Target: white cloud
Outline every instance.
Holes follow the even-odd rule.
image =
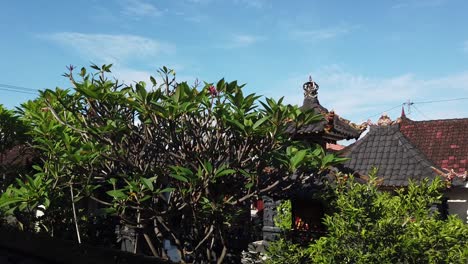
[[[271,6],[271,0],[232,0],[229,2],[232,2],[236,4],[239,4],[243,5],[247,7],[258,8],[262,8],[266,7]],[[207,4],[215,1],[211,0],[186,0],[187,2],[195,4]]]
[[[155,74],[148,71],[138,70],[122,67],[118,67],[118,66],[113,69],[112,70],[112,75],[121,82],[122,82],[129,85],[130,84],[134,84],[132,83],[143,81],[147,83],[150,83],[150,76],[154,76]]]
[[[292,37],[300,39],[307,41],[315,41],[326,40],[336,38],[340,36],[348,34],[353,31],[357,28],[357,26],[341,25],[339,26],[331,27],[318,29],[306,30],[292,30],[290,34]]]
[[[243,4],[249,7],[258,8],[263,8],[269,6],[271,6],[271,0],[235,0],[235,2]]]
[[[163,81],[156,71],[152,72],[144,70],[139,70],[120,66],[118,65],[112,69],[112,76],[119,80],[119,81],[128,85],[133,84],[137,82],[143,81],[147,83],[147,88],[149,89],[153,87],[151,87],[150,76],[152,76],[156,79],[159,84],[163,83]],[[177,73],[183,68],[183,66],[173,65],[170,68],[175,70],[177,74],[176,75],[176,82],[186,82],[192,86],[197,78],[193,76],[187,75],[181,75]]]
[[[151,16],[158,16],[162,15],[162,11],[152,4],[144,1],[142,0],[123,0],[120,2],[123,8],[122,13],[126,15],[134,17]]]
[[[210,0],[186,0],[189,2],[196,4],[204,4],[209,3],[212,1]]]
[[[431,101],[464,97],[468,94],[468,72],[429,78],[422,78],[410,73],[385,78],[369,77],[343,70],[339,67],[333,66],[314,71],[311,75],[320,86],[319,97],[321,104],[329,109],[333,109],[339,114],[355,122],[365,122],[369,116],[374,122],[379,118],[381,113],[388,110],[391,117],[395,118],[400,115],[401,105],[409,99],[414,102]],[[416,108],[412,112],[411,118],[418,120],[431,118],[432,119],[468,117],[467,100],[424,104],[415,104]],[[267,96],[274,97],[286,96],[284,102],[301,105],[303,98],[302,84],[306,81],[309,74],[295,75],[283,83]],[[291,89],[287,93],[285,88]]]
[[[168,53],[173,53],[175,50],[175,46],[167,43],[162,42],[152,39],[135,35],[123,35],[101,34],[89,34],[73,32],[62,32],[42,36],[65,46],[73,49],[87,59],[95,60],[106,63],[119,63],[131,59],[153,59],[161,54]]]
[[[392,7],[393,9],[408,8],[417,8],[432,7],[436,7],[441,5],[448,1],[446,0],[400,0],[395,3]]]
[[[258,36],[248,35],[244,35],[240,34],[242,35],[235,35],[233,38],[233,42],[238,45],[241,46],[248,46],[255,43],[259,41],[260,38]]]
[[[233,34],[222,48],[232,49],[233,48],[238,48],[247,47],[259,42],[265,40],[265,37],[261,36],[245,34]]]

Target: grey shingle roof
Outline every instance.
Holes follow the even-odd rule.
[[[408,185],[409,179],[419,181],[425,178],[435,178],[436,174],[430,167],[435,165],[400,132],[399,124],[387,126],[370,126],[370,131],[360,140],[343,150],[343,156],[350,158],[344,165],[346,169],[367,176],[374,166],[378,169],[377,176],[384,179],[383,186],[404,186]]]

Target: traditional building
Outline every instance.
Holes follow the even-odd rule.
[[[336,151],[340,149],[340,145],[336,145],[339,140],[357,139],[366,128],[366,124],[357,125],[343,118],[321,105],[318,98],[318,93],[319,85],[310,78],[308,82],[304,83],[303,87],[304,93],[304,101],[301,110],[306,111],[312,111],[323,116],[321,121],[309,125],[298,127],[291,125],[286,132],[292,134],[294,139],[303,140],[311,144],[318,144],[329,151]],[[311,199],[311,194],[316,192],[316,187],[310,184],[301,185],[301,190],[292,190],[287,194],[283,194],[276,197],[263,197],[263,236],[264,240],[272,240],[280,231],[274,224],[274,219],[276,212],[276,207],[282,198],[291,200],[292,210],[292,220],[294,229],[299,230],[319,230],[322,223],[322,218],[324,214],[324,206],[318,201]]]
[[[361,134],[366,128],[366,124],[357,125],[341,117],[332,110],[330,111],[319,103],[318,95],[319,85],[309,77],[309,81],[303,84],[304,96],[304,101],[301,110],[305,111],[309,110],[313,111],[317,114],[323,115],[324,119],[319,122],[314,123],[298,128],[294,126],[290,126],[287,130],[288,133],[295,135],[295,138],[303,140],[312,143],[316,143],[326,148],[328,143],[331,148],[336,148],[331,144],[335,144],[340,140],[358,139]]]
[[[32,148],[24,144],[18,145],[6,150],[2,153],[0,153],[0,186],[6,187],[8,185],[20,174],[31,170],[33,162],[37,157]]]
[[[377,176],[382,179],[382,187],[389,189],[408,186],[409,180],[420,181],[425,178],[433,179],[438,176],[447,181],[449,187],[445,193],[448,200],[448,213],[460,215],[458,216],[468,223],[467,215],[468,205],[468,186],[467,182],[468,158],[468,118],[424,121],[414,121],[406,117],[402,110],[402,116],[395,121],[391,121],[387,116],[382,116],[376,125],[370,125],[370,130],[364,137],[342,151],[343,156],[350,158],[344,165],[346,171],[360,175],[368,175],[373,168],[377,168]]]

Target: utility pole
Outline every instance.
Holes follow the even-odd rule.
[[[412,105],[415,103],[410,101],[412,100],[408,99],[407,102],[403,103],[403,105],[406,105],[407,109],[408,116],[409,115],[411,115],[411,105]]]

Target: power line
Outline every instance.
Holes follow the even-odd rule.
[[[29,88],[20,86],[5,84],[0,83],[0,87],[11,89],[18,90],[28,91],[32,91],[36,92],[39,90],[37,89]]]
[[[377,116],[382,115],[382,114],[395,109],[400,107],[404,104],[400,104],[398,105],[383,111],[377,114],[371,116],[365,119],[367,120],[373,117]]]
[[[371,116],[365,119],[370,119],[370,118],[381,115],[386,112],[390,111],[402,106],[407,105],[411,105],[422,115],[429,119],[429,118],[413,105],[416,104],[426,104],[444,102],[457,101],[464,100],[468,100],[468,97],[464,97],[460,98],[446,99],[440,100],[424,101],[416,102],[408,101],[396,106],[389,109],[383,111],[377,114]]]
[[[414,102],[411,103],[415,104],[424,104],[433,103],[444,102],[455,101],[464,100],[468,100],[468,97],[463,97],[465,98],[456,98],[452,99],[438,100],[430,101]]]
[[[424,117],[429,120],[432,119],[420,111],[417,107],[413,105],[413,108],[416,109],[417,112]]]
[[[7,88],[3,88],[5,87],[0,86],[0,90],[3,91],[7,91],[16,93],[20,93],[29,94],[35,95],[38,93],[35,93],[27,91],[18,90]]]

